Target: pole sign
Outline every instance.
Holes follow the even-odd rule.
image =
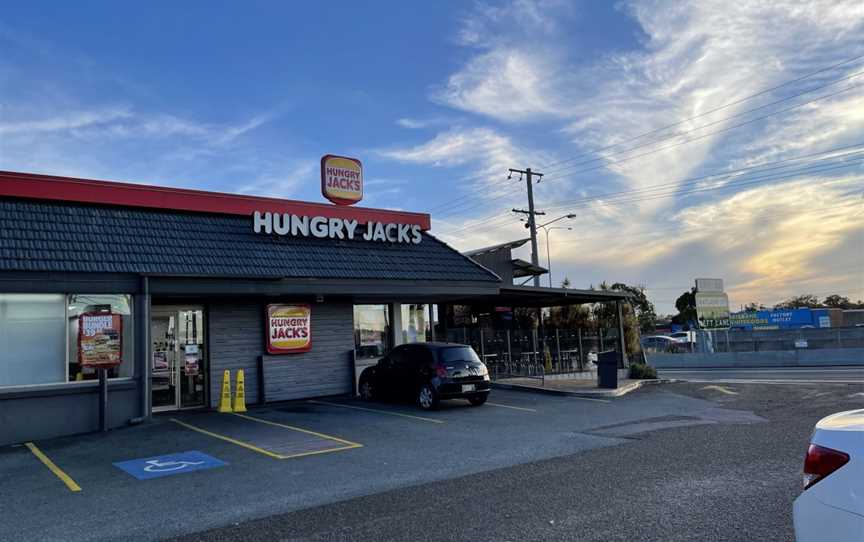
[[[122,364],[122,315],[106,312],[89,312],[80,314],[78,318],[78,346],[79,362],[83,367],[110,368]]]
[[[267,351],[271,354],[286,354],[308,352],[311,348],[311,306],[307,304],[272,304],[267,306]]]
[[[728,296],[726,293],[705,293],[697,292],[695,295],[697,317],[699,328],[704,330],[717,329],[729,329],[731,323]]]
[[[696,290],[699,292],[724,292],[723,281],[722,279],[700,278],[695,279],[696,285]]]
[[[327,154],[321,158],[321,184],[322,194],[325,198],[338,205],[354,205],[363,199],[363,176],[362,165],[359,160],[352,158]]]
[[[730,329],[731,322],[728,295],[724,292],[723,279],[697,278],[696,283],[696,289],[695,298],[697,317],[699,328],[704,330],[721,329]]]

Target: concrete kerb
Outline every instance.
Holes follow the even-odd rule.
[[[492,383],[492,388],[516,391],[530,392],[551,395],[602,399],[619,397],[634,391],[646,385],[671,383],[678,382],[678,379],[663,379],[652,379],[636,380],[628,383],[615,389],[604,389],[598,388],[577,391],[547,388],[536,386],[520,385],[516,384]]]

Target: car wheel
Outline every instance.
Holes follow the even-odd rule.
[[[480,406],[484,404],[487,400],[489,394],[481,394],[483,395],[472,396],[468,398],[469,401],[472,406]]]
[[[369,379],[361,379],[359,387],[359,393],[362,400],[368,401],[372,401],[374,398],[374,389],[372,383]]]
[[[418,396],[418,403],[421,409],[426,410],[434,410],[438,407],[439,401],[433,387],[429,384],[424,384],[420,389]]]

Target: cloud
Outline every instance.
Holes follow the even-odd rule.
[[[609,192],[642,190],[626,204],[600,200],[578,206],[573,232],[554,232],[550,248],[557,268],[580,285],[611,278],[641,282],[676,283],[686,290],[695,273],[723,275],[741,299],[759,292],[791,292],[806,278],[816,284],[861,288],[861,252],[843,252],[860,233],[861,169],[779,178],[758,188],[729,186],[730,179],[706,181],[698,187],[725,186],[722,190],[693,193],[676,184],[688,178],[786,159],[864,141],[864,95],[858,77],[830,85],[863,69],[862,62],[852,62],[767,92],[758,93],[864,53],[864,4],[857,0],[783,1],[764,3],[699,0],[676,2],[633,0],[619,3],[619,14],[635,23],[642,40],[636,47],[585,55],[568,33],[578,31],[579,11],[564,3],[524,1],[477,5],[461,19],[455,42],[467,53],[456,70],[429,94],[433,102],[473,115],[474,128],[464,122],[458,131],[443,131],[427,142],[390,156],[450,169],[466,167],[475,137],[481,150],[493,140],[497,149],[547,148],[530,159],[496,164],[534,163],[548,175],[534,193],[539,206],[568,212],[565,202]],[[484,195],[435,221],[439,235],[463,249],[507,240],[524,233],[502,213],[506,203]],[[513,39],[519,21],[532,28],[531,39]],[[858,264],[857,277],[831,271]],[[475,170],[494,171],[489,160]],[[555,155],[572,159],[549,161]]]
[[[543,91],[547,73],[554,68],[544,56],[515,49],[494,49],[475,58],[462,70],[450,76],[445,88],[433,92],[433,100],[460,109],[489,116],[499,120],[516,121],[535,118],[539,115],[555,115],[560,109],[554,98]]]
[[[312,184],[317,178],[319,165],[317,161],[298,160],[285,163],[272,163],[268,162],[258,164],[253,168],[255,173],[250,173],[243,177],[251,177],[252,181],[246,181],[233,190],[238,193],[279,198],[289,197],[298,191],[301,186]]]
[[[466,171],[460,175],[460,186],[480,198],[499,195],[503,192],[512,191],[512,183],[505,182],[508,167],[512,164],[529,163],[548,160],[549,156],[543,152],[522,147],[516,144],[508,137],[486,127],[476,127],[470,128],[456,127],[440,133],[428,141],[414,146],[379,149],[375,151],[379,156],[401,162],[449,168],[459,167]]]
[[[422,119],[407,117],[397,119],[396,124],[404,128],[411,129],[421,129],[449,124],[455,122],[451,119],[446,117],[433,117]]]
[[[56,116],[33,119],[25,119],[14,121],[0,121],[0,136],[10,137],[34,135],[49,132],[71,131],[96,126],[105,126],[131,117],[130,111],[124,107],[108,107],[104,108],[67,113],[63,113]],[[7,106],[4,115],[8,117],[10,113]]]

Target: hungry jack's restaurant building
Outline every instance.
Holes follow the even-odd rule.
[[[430,235],[430,215],[338,205],[0,171],[0,445],[98,430],[99,402],[97,368],[107,368],[110,428],[147,420],[153,413],[188,408],[212,408],[217,405],[223,370],[245,369],[247,403],[259,403],[352,393],[359,368],[373,362],[395,344],[435,339],[439,304],[474,299],[495,300],[502,285],[499,276]]]

